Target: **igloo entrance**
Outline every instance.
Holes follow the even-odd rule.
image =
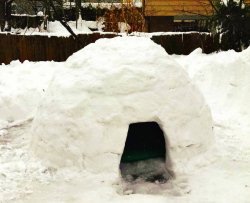
[[[139,181],[156,182],[165,183],[169,178],[168,172],[167,172],[165,160],[166,158],[166,143],[163,132],[160,127],[156,122],[143,122],[139,123],[134,123],[130,124],[125,145],[120,164],[120,170],[123,180],[130,182]]]

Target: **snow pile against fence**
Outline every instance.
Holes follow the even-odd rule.
[[[249,161],[250,150],[249,148],[250,144],[249,137],[250,129],[249,125],[250,117],[250,109],[249,105],[250,97],[250,85],[249,81],[250,71],[250,48],[238,53],[234,51],[221,52],[208,55],[204,54],[198,49],[188,56],[177,57],[177,61],[186,69],[195,84],[199,87],[211,109],[215,125],[230,134],[223,139],[228,140],[233,138],[237,138],[238,146],[227,146],[227,149],[223,148],[219,149],[223,151],[225,157],[227,157],[244,161]],[[234,133],[236,135],[229,135]]]
[[[58,64],[53,62],[43,62],[37,63],[25,61],[23,64],[18,61],[14,61],[9,65],[1,65],[0,68],[0,120],[11,122],[13,121],[22,120],[33,116],[37,107],[41,100],[44,95],[50,80]]]
[[[250,87],[249,83],[250,67],[250,48],[249,48],[240,53],[233,51],[215,53],[210,55],[202,54],[200,49],[196,50],[188,56],[178,58],[177,60],[189,74],[189,75],[203,93],[212,110],[213,116],[218,123],[223,122],[238,123],[242,125],[248,125],[250,117],[250,110],[249,106],[250,94],[249,95]]]

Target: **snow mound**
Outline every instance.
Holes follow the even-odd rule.
[[[250,149],[250,142],[249,137],[250,129],[249,125],[250,115],[249,100],[250,102],[250,85],[249,81],[250,73],[250,48],[238,53],[232,50],[225,52],[221,52],[214,54],[207,55],[199,53],[196,51],[188,56],[182,57],[177,57],[178,61],[188,72],[194,83],[199,87],[211,109],[216,128],[219,129],[220,134],[220,138],[217,137],[217,143],[221,146],[217,148],[223,152],[223,158],[235,159],[243,161],[249,161]]]
[[[192,54],[184,58],[184,60],[179,60],[182,65],[188,72],[190,76],[204,94],[205,98],[212,110],[213,118],[219,123],[224,123],[229,121],[233,124],[239,123],[249,125],[250,114],[249,103],[250,97],[249,93],[250,89],[249,80],[250,70],[249,66],[250,62],[250,48],[238,53],[232,50],[209,55],[199,54]]]
[[[9,65],[4,65],[0,66],[0,72],[1,70],[0,79],[0,131],[2,127],[3,129],[1,122],[11,122],[26,119],[33,116],[36,109],[48,86],[49,81],[50,81],[55,70],[59,63],[51,62],[30,62],[26,61],[22,63],[18,61],[14,61]]]
[[[166,166],[170,168],[170,161],[173,161],[173,170],[177,170],[180,163],[185,164],[198,154],[207,150],[213,141],[212,122],[210,111],[198,89],[191,83],[185,71],[166,53],[164,49],[147,38],[127,37],[119,37],[111,39],[101,39],[72,55],[66,62],[66,67],[58,71],[50,85],[42,102],[36,114],[31,131],[32,135],[32,151],[48,165],[55,168],[75,166],[90,172],[99,173],[107,172],[119,178],[119,164],[124,147],[129,124],[139,122],[156,121],[164,132],[168,154]]]

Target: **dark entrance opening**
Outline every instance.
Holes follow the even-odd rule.
[[[167,171],[165,162],[166,152],[166,144],[164,134],[159,125],[155,122],[143,122],[139,123],[134,123],[130,124],[124,150],[122,156],[120,164],[120,169],[122,178],[126,181],[132,182],[137,181],[158,182],[163,183],[167,181],[169,177]]]

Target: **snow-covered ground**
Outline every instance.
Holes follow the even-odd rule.
[[[214,132],[217,145],[201,157],[197,156],[188,167],[183,167],[182,173],[176,175],[176,179],[163,184],[145,183],[144,188],[141,193],[148,191],[152,194],[133,194],[129,191],[122,195],[121,182],[115,182],[110,185],[109,178],[102,173],[94,174],[72,167],[58,170],[51,167],[45,167],[41,161],[32,155],[30,148],[30,128],[38,106],[42,103],[44,96],[53,77],[60,69],[64,69],[64,63],[46,62],[26,62],[22,64],[16,61],[8,65],[0,65],[0,202],[49,202],[53,203],[60,202],[160,202],[172,202],[203,202],[207,203],[216,202],[246,203],[250,202],[250,141],[248,137],[250,133],[250,108],[249,104],[250,98],[250,85],[249,81],[250,73],[250,48],[240,53],[232,51],[216,53],[208,55],[202,54],[200,50],[196,50],[188,56],[170,56],[187,71],[193,83],[197,85],[211,109],[214,121]]]
[[[11,33],[15,34],[26,35],[37,35],[56,36],[63,36],[67,37],[71,35],[70,34],[63,26],[59,21],[49,21],[47,27],[48,25],[47,30],[44,30],[43,27],[44,25],[42,24],[40,28],[30,28],[22,29],[18,28],[14,29],[14,28],[11,29]],[[89,34],[93,32],[89,29],[95,29],[101,31],[102,31],[103,25],[103,21],[87,21],[80,19],[77,23],[77,27],[76,25],[76,21],[71,21],[67,22],[70,28],[72,29],[75,34]]]
[[[12,28],[11,30],[11,34],[26,35],[32,35],[51,36],[55,36],[68,37],[71,35],[59,21],[49,21],[47,30],[43,29],[44,25],[43,24],[39,27],[33,28],[27,28],[23,29],[19,28]],[[88,21],[81,19],[79,19],[76,24],[76,21],[68,21],[67,23],[72,30],[75,34],[89,34],[94,33],[107,34],[107,32],[103,32],[104,26],[105,28],[104,22],[104,18],[100,18],[96,21]],[[146,37],[150,38],[154,36],[172,35],[176,35],[193,33],[197,33],[197,31],[183,32],[155,32],[151,33],[143,32],[133,32],[129,34],[127,33],[130,29],[130,25],[124,22],[118,22],[117,26],[120,33],[109,32],[110,34],[123,35],[137,36],[142,37]],[[205,32],[202,34],[210,35],[210,33]],[[0,33],[7,33],[5,32],[1,32],[0,30]]]

